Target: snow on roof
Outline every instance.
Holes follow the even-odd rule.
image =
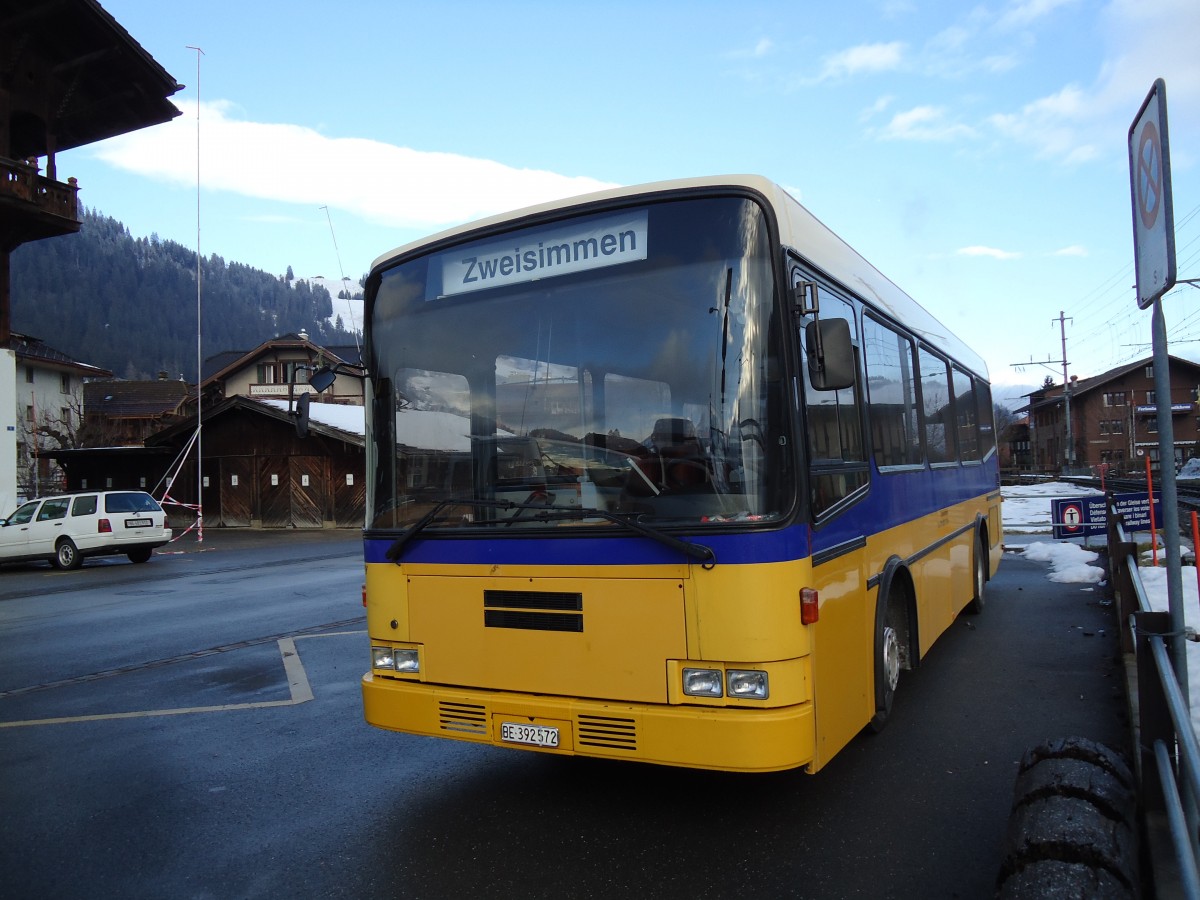
[[[365,407],[352,405],[320,403],[311,403],[309,409],[309,420],[350,434],[365,436]],[[280,399],[262,399],[257,401],[281,411],[287,412],[289,408],[289,401]]]
[[[397,412],[398,444],[429,450],[466,451],[470,449],[470,421],[468,417],[454,413],[406,409]],[[313,402],[309,408],[310,421],[348,433],[365,436],[364,407],[351,405],[320,403]],[[288,401],[271,399],[258,401],[283,411],[288,409]]]

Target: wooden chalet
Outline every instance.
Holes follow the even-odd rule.
[[[87,382],[83,388],[83,401],[84,420],[93,443],[105,446],[141,446],[146,437],[187,417],[189,399],[194,391],[186,381],[169,379],[163,372],[158,379],[153,381],[132,381],[108,380]]]

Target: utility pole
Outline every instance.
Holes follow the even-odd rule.
[[[1062,351],[1062,357],[1061,361],[1063,370],[1066,443],[1066,464],[1068,472],[1074,468],[1075,454],[1071,416],[1071,405],[1070,384],[1068,376],[1068,365],[1066,349],[1065,323],[1074,319],[1066,317],[1062,310],[1057,320],[1050,320],[1059,322],[1060,327]]]
[[[1010,364],[1015,367],[1022,367],[1026,365],[1038,365],[1048,367],[1053,364],[1062,366],[1063,378],[1063,391],[1065,419],[1065,433],[1066,439],[1064,457],[1064,466],[1068,471],[1074,467],[1075,457],[1071,419],[1070,384],[1068,373],[1068,363],[1066,349],[1065,323],[1069,321],[1073,322],[1073,317],[1066,317],[1064,311],[1060,311],[1060,316],[1050,321],[1059,323],[1061,336],[1062,355],[1059,360],[1030,361]]]

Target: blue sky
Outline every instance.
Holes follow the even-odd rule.
[[[829,4],[790,2],[426,3],[209,0],[184,6],[148,0],[101,0],[102,4],[185,89],[172,99],[185,112],[175,122],[59,155],[59,176],[79,178],[81,202],[124,222],[135,236],[157,235],[193,247],[215,254],[275,273],[358,279],[376,257],[404,242],[483,215],[601,187],[685,176],[752,172],[784,184],[810,210],[985,356],[996,383],[1039,384],[1047,374],[1062,379],[1059,311],[1065,313],[1069,372],[1084,378],[1150,354],[1151,316],[1135,306],[1127,131],[1156,76],[1167,84],[1179,278],[1200,278],[1200,4],[1193,0],[994,0],[973,5],[886,0]],[[1181,285],[1163,300],[1173,353],[1200,360],[1200,289]]]

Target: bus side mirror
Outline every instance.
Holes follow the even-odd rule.
[[[311,394],[306,391],[296,400],[295,427],[297,437],[302,438],[307,437],[309,430],[309,408],[311,400]]]
[[[326,366],[315,371],[310,378],[308,382],[309,386],[318,393],[322,393],[330,387],[336,379],[336,374],[330,367]]]
[[[805,327],[806,349],[810,382],[813,389],[823,391],[845,389],[853,386],[855,379],[855,362],[848,321],[839,318],[809,322]]]

